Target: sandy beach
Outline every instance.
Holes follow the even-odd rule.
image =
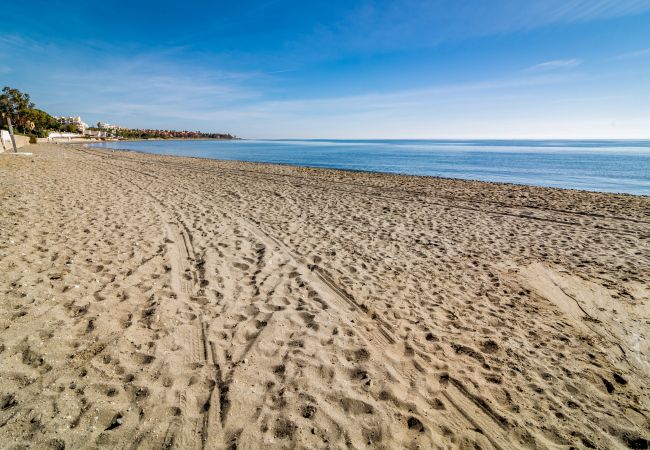
[[[483,448],[649,448],[650,435],[650,198],[476,182],[169,157],[40,143],[23,148],[31,157],[0,155],[0,448],[250,449],[263,448]]]

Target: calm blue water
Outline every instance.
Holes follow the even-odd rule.
[[[200,157],[216,159],[289,164],[303,166],[397,173],[502,182],[597,191],[650,195],[650,141],[453,141],[431,140],[295,140],[185,141],[167,140],[157,141],[116,142],[91,144],[95,147],[131,150],[157,154]]]

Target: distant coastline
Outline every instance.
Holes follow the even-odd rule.
[[[228,138],[192,137],[185,138],[181,137],[165,138],[138,138],[116,139],[106,139],[106,142],[131,142],[154,141],[224,141],[243,140],[245,139],[233,136]]]

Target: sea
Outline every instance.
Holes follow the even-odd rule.
[[[90,145],[94,147],[128,150],[155,154],[196,157],[213,159],[286,164],[298,166],[417,175],[508,183],[650,196],[650,140],[422,140],[318,140],[160,140],[105,142]]]

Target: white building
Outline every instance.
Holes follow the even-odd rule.
[[[47,141],[72,141],[73,139],[77,139],[84,138],[82,134],[73,133],[69,132],[50,132],[47,137]]]
[[[107,123],[102,122],[98,122],[98,128],[105,130],[115,131],[119,129],[119,126]]]
[[[86,136],[97,138],[104,138],[111,137],[112,133],[108,131],[90,130],[86,130],[83,134]]]
[[[66,125],[75,125],[80,133],[84,133],[88,126],[85,122],[83,122],[80,116],[61,116],[56,118],[59,124]]]

